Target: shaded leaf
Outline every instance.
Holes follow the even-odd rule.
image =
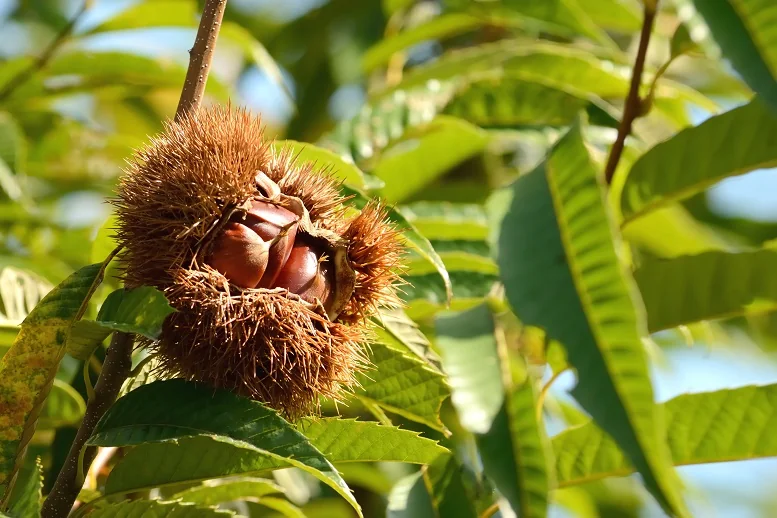
[[[512,187],[512,200],[501,226],[498,259],[507,297],[523,324],[544,329],[551,340],[558,340],[567,350],[569,362],[577,369],[579,380],[572,394],[604,429],[612,435],[638,466],[648,488],[667,511],[685,515],[663,438],[665,433],[660,408],[656,407],[641,339],[647,332],[644,316],[635,309],[635,290],[616,254],[617,239],[606,211],[601,177],[592,164],[578,127],[574,127],[555,147],[546,164],[517,180]]]
[[[386,514],[386,518],[426,518],[435,516],[435,512],[431,499],[423,481],[422,472],[419,471],[404,477],[397,481],[388,496],[388,502]]]
[[[41,410],[38,425],[39,429],[48,429],[57,428],[63,426],[74,426],[79,424],[84,414],[86,406],[82,396],[73,387],[59,379],[55,379],[52,387]]]
[[[103,303],[95,320],[81,320],[74,325],[68,340],[68,353],[77,359],[88,360],[95,349],[104,339],[114,331],[126,332],[141,335],[151,339],[157,339],[161,333],[164,320],[173,310],[162,292],[153,287],[143,286],[128,291],[122,288],[110,293]]]
[[[8,510],[11,516],[23,518],[24,517],[36,517],[40,516],[43,498],[42,494],[43,478],[43,467],[40,457],[36,457],[32,463],[28,462],[29,465],[24,468],[22,472],[21,481],[14,489]]]
[[[621,205],[624,218],[627,222],[647,212],[698,193],[724,178],[742,174],[756,169],[777,166],[777,115],[756,98],[746,105],[710,118],[699,125],[685,129],[670,139],[655,146],[637,160],[625,180],[622,193]]]
[[[549,467],[552,463],[544,434],[537,419],[534,389],[531,380],[527,379],[510,394],[505,397],[504,405],[496,415],[489,430],[483,434],[476,435],[478,450],[483,462],[485,472],[500,492],[505,497],[516,514],[523,517],[545,517],[547,514],[549,490],[555,485]]]

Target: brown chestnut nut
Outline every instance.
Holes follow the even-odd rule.
[[[317,246],[308,243],[303,239],[299,239],[295,244],[287,261],[276,279],[275,286],[286,289],[293,293],[300,295],[306,301],[313,302],[317,299],[324,303],[328,297],[331,289],[331,280],[328,274],[330,269],[328,261],[322,259],[322,250]]]
[[[269,253],[268,246],[255,232],[244,225],[236,222],[229,222],[215,241],[213,249],[208,259],[207,263],[225,276],[231,282],[238,286],[245,288],[254,288],[259,282],[267,269]]]
[[[266,270],[257,287],[262,288],[269,288],[273,286],[279,272],[288,259],[295,240],[299,218],[292,212],[280,206],[257,200],[253,200],[251,208],[245,217],[245,224],[266,242],[270,243],[268,265]]]

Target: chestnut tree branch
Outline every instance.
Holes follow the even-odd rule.
[[[79,9],[37,58],[32,63],[10,79],[7,83],[0,88],[0,101],[7,99],[14,91],[26,82],[38,71],[45,67],[59,48],[66,42],[71,35],[75,26],[91,4],[91,0],[85,0]]]
[[[78,477],[81,452],[100,419],[115,401],[123,384],[131,372],[131,356],[134,342],[132,334],[116,332],[106,353],[106,358],[94,390],[94,397],[88,402],[85,415],[64,464],[50,493],[44,503],[42,510],[42,518],[64,518],[69,514],[80,490],[82,481]],[[176,112],[176,120],[198,109],[203,97],[214,49],[220,28],[227,0],[207,0],[204,9],[193,48],[190,52],[190,61],[182,93]],[[83,456],[83,470],[87,473],[97,451],[95,447],[88,447]]]
[[[207,0],[205,6],[193,47],[190,52],[190,61],[184,83],[183,89],[176,112],[175,119],[178,120],[185,115],[198,109],[203,97],[208,75],[223,17],[227,0]]]
[[[46,499],[42,508],[42,518],[67,518],[81,488],[81,482],[78,478],[80,452],[95,429],[96,424],[116,399],[123,384],[131,371],[131,356],[133,345],[133,335],[126,333],[115,333],[106,354],[106,358],[100,375],[94,389],[94,397],[89,400],[85,414],[64,464],[49,495]],[[90,466],[96,452],[96,447],[88,447],[83,458],[84,466]]]
[[[622,154],[627,136],[631,133],[633,123],[642,113],[642,101],[639,90],[641,86],[647,51],[658,7],[658,0],[644,0],[644,16],[637,53],[633,69],[630,86],[625,103],[623,115],[619,125],[616,139],[610,151],[605,169],[605,179],[607,183],[611,183]]]

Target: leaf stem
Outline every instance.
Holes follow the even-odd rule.
[[[72,33],[75,26],[91,4],[91,0],[85,0],[79,9],[43,51],[37,59],[10,79],[0,90],[0,101],[7,99],[18,88],[26,82],[38,71],[45,67],[59,48],[66,42]]]
[[[125,381],[131,373],[132,363],[133,336],[128,333],[116,332],[106,353],[106,358],[94,390],[94,395],[88,402],[85,415],[64,464],[51,491],[42,508],[42,518],[62,518],[68,515],[81,489],[78,474],[88,472],[96,452],[95,447],[87,447],[82,456],[82,451],[99,420],[115,401]],[[190,53],[190,61],[180,100],[176,112],[176,121],[199,109],[204,92],[214,49],[220,28],[227,0],[207,0],[203,12],[194,45]],[[79,462],[79,458],[83,458],[83,462]]]
[[[622,154],[627,136],[631,133],[633,123],[641,114],[641,100],[639,92],[646,59],[647,51],[657,11],[658,0],[644,1],[644,16],[637,53],[634,64],[629,91],[625,103],[623,115],[619,125],[617,137],[610,151],[605,170],[605,179],[607,183],[611,183]]]

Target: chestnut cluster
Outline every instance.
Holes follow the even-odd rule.
[[[298,231],[300,217],[282,206],[268,201],[252,200],[250,209],[244,213],[234,215],[216,239],[207,263],[221,273],[233,284],[243,288],[283,288],[309,302],[321,301],[326,309],[331,305],[332,270],[324,246],[311,236]]]

